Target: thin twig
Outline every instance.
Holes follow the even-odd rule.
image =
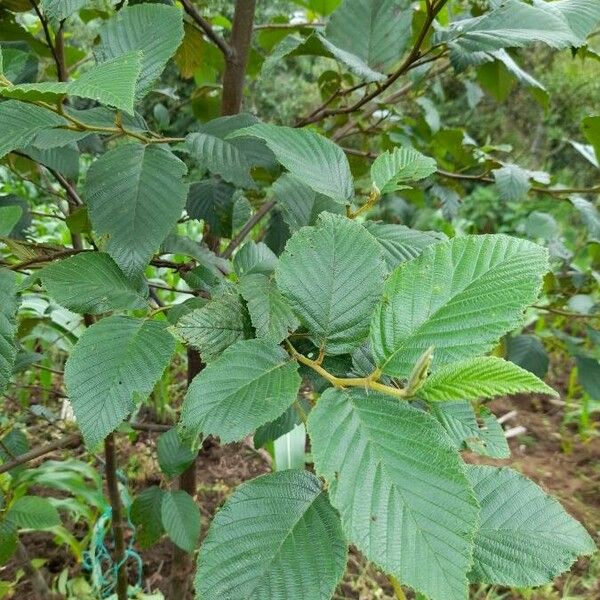
[[[0,465],[0,474],[7,472],[17,467],[58,450],[77,444],[81,444],[81,436],[79,433],[75,433],[41,446],[19,455],[13,459]]]
[[[223,38],[215,32],[211,25],[199,12],[190,0],[180,0],[186,12],[192,19],[202,30],[205,34],[221,51],[224,55],[226,59],[231,59],[234,50],[229,46]]]
[[[307,28],[315,28],[324,27],[326,23],[322,22],[314,21],[316,22],[284,23],[268,23],[258,24],[254,26],[255,31],[256,30],[288,29]]]
[[[62,61],[60,55],[58,54],[49,29],[47,20],[41,12],[36,1],[34,0],[29,0],[32,6],[41,23],[45,39],[53,58],[57,72],[59,76],[63,73],[62,68]]]
[[[423,55],[421,48],[427,37],[429,31],[437,15],[442,8],[446,4],[447,0],[441,0],[436,5],[428,7],[427,15],[416,41],[408,55],[397,70],[390,74],[384,82],[379,84],[374,91],[365,95],[354,103],[348,106],[336,109],[326,109],[312,116],[301,120],[296,126],[301,126],[320,121],[327,117],[342,114],[348,114],[356,111],[379,96],[384,91],[388,88],[403,75],[414,67],[414,65]]]
[[[222,258],[229,259],[235,250],[244,240],[256,224],[260,222],[275,205],[276,201],[269,201],[262,205],[248,220],[243,226],[240,231],[230,242],[221,255]]]

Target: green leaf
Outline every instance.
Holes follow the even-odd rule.
[[[413,148],[407,147],[395,147],[391,152],[387,151],[377,157],[371,167],[371,176],[374,187],[382,194],[390,193],[405,188],[405,183],[423,179],[436,172],[437,165],[435,160],[422,154]]]
[[[34,496],[23,496],[14,502],[9,508],[6,518],[18,527],[28,529],[45,529],[57,526],[61,524],[60,516],[56,508],[45,498]]]
[[[87,0],[40,0],[40,5],[47,18],[57,23],[74,15],[89,2]]]
[[[467,597],[467,574],[471,561],[471,545],[477,518],[477,505],[458,454],[440,425],[430,415],[376,393],[357,390],[350,392],[329,388],[321,397],[309,416],[308,425],[316,471],[328,481],[331,503],[339,510],[345,535],[368,559],[409,586],[435,600],[455,600]]]
[[[41,150],[32,144],[20,149],[21,152],[25,154],[33,160],[57,171],[68,178],[76,180],[79,174],[79,150],[76,144],[72,144]],[[61,131],[57,129],[53,131]]]
[[[339,48],[357,56],[376,72],[385,73],[399,61],[411,37],[411,28],[413,13],[409,0],[345,0],[332,15],[325,29],[325,38]]]
[[[234,145],[215,136],[202,133],[191,133],[186,138],[186,145],[188,150],[201,167],[216,175],[220,175],[224,180],[242,188],[252,188],[256,187],[254,182],[250,175],[251,165],[242,152]]]
[[[377,243],[362,225],[344,217],[323,212],[316,227],[305,227],[294,234],[287,244],[276,271],[276,281],[279,288],[302,323],[309,331],[311,339],[318,347],[324,347],[328,354],[345,354],[360,345],[368,333],[368,320],[380,294],[384,275],[384,266]]]
[[[594,400],[600,400],[600,361],[595,358],[578,355],[576,357],[577,370],[578,378],[585,392]]]
[[[392,270],[402,263],[417,257],[426,247],[447,240],[444,234],[432,231],[420,231],[400,225],[368,221],[363,224],[379,245],[388,269]]]
[[[474,542],[474,564],[469,576],[471,580],[508,586],[529,587],[549,583],[554,578],[567,570],[579,555],[590,555],[596,550],[594,542],[582,526],[569,515],[554,498],[546,495],[537,485],[512,469],[487,466],[475,466],[469,465],[465,468],[481,506],[478,530]]]
[[[44,108],[15,100],[8,100],[0,104],[0,120],[2,127],[0,134],[0,159],[13,150],[26,146],[33,141],[37,133],[44,129],[67,125],[67,121],[62,117]]]
[[[63,260],[57,261],[44,268],[38,273],[43,285],[57,302],[70,310],[83,314],[99,314],[113,310],[137,309],[147,307],[147,302],[140,293],[131,283],[108,254],[97,252],[84,252]]]
[[[267,245],[261,242],[248,241],[237,252],[233,260],[234,270],[239,277],[246,275],[257,274],[270,275],[275,269],[277,262],[277,257],[274,253]]]
[[[330,505],[320,482],[314,475],[304,471],[288,470],[259,477],[238,487],[216,515],[200,551],[195,585],[198,596],[206,600],[216,600],[224,598],[243,598],[247,600],[280,600],[284,598],[304,598],[312,600],[329,600],[343,574],[346,562],[347,552],[337,513]]]
[[[557,393],[532,373],[511,362],[495,357],[479,357],[449,364],[439,369],[428,377],[422,388],[418,389],[418,395],[428,401],[473,400],[517,393],[538,392],[557,397]]]
[[[291,406],[276,419],[265,424],[258,428],[254,436],[254,444],[256,448],[264,447],[268,442],[272,442],[294,429],[301,421],[297,411],[294,406]]]
[[[127,415],[133,411],[137,400],[146,398],[159,380],[175,349],[175,339],[166,331],[166,324],[162,322],[118,316],[112,316],[103,319],[86,330],[80,338],[68,359],[65,368],[65,382],[68,395],[87,446],[94,449],[109,433],[115,430]]]
[[[198,543],[200,534],[201,518],[199,508],[191,496],[184,491],[180,490],[175,490],[164,493],[161,509],[161,519],[165,530],[170,539],[180,548],[185,551],[190,553],[194,551]]]
[[[528,171],[516,165],[511,164],[492,171],[500,196],[503,200],[508,202],[521,200],[527,193],[531,187],[530,179],[530,175]]]
[[[0,207],[0,237],[8,237],[9,235],[21,219],[23,211],[20,205],[8,205],[10,206]]]
[[[506,358],[512,362],[536,375],[537,377],[544,378],[548,370],[549,362],[549,358],[544,346],[540,339],[534,335],[517,335],[519,336],[509,337],[506,341]]]
[[[161,511],[163,499],[165,492],[157,486],[152,486],[141,491],[131,505],[131,518],[132,522],[136,527],[137,540],[142,549],[146,549],[153,545],[164,534],[164,529],[161,516]]]
[[[300,382],[297,363],[291,360],[284,350],[272,342],[254,339],[239,342],[227,349],[220,358],[210,364],[192,381],[184,401],[181,422],[184,427],[207,435],[212,434],[220,437],[222,443],[240,440],[260,426],[276,418],[296,400]]]
[[[55,101],[60,97],[68,95],[95,100],[103,104],[122,110],[130,114],[134,114],[134,96],[136,83],[140,74],[141,64],[141,54],[137,52],[130,52],[99,64],[82,74],[78,79],[68,82],[49,82],[27,83],[0,88],[1,95],[27,101]]]
[[[593,147],[595,152],[596,157],[600,162],[600,115],[591,115],[584,118],[581,123],[581,128],[585,136]]]
[[[141,51],[141,74],[138,81],[136,97],[141,98],[149,91],[182,41],[184,35],[182,13],[177,7],[158,4],[139,4],[124,7],[103,24],[99,31],[100,42],[95,51],[98,58],[103,62],[133,51]]]
[[[173,428],[168,431],[160,435],[157,439],[157,451],[159,464],[161,469],[169,478],[173,478],[184,472],[195,460],[198,452],[193,450],[190,443],[182,440],[179,436],[176,428]]]
[[[18,539],[16,526],[12,522],[5,519],[0,519],[0,565],[4,565],[12,556],[16,550]]]
[[[187,198],[187,186],[182,179],[187,170],[184,164],[167,149],[153,145],[131,143],[119,146],[103,154],[90,168],[86,174],[85,197],[94,230],[100,235],[108,235],[106,250],[128,277],[135,277],[142,272],[155,252],[179,219]]]
[[[12,427],[8,433],[1,438],[0,453],[0,460],[3,462],[7,462],[25,453],[30,449],[26,435],[22,430],[16,427]],[[25,465],[18,465],[9,471],[9,473],[15,473],[24,469]]]
[[[553,48],[563,48],[581,45],[582,41],[575,34],[564,17],[543,8],[550,4],[541,2],[533,6],[517,0],[507,0],[496,8],[479,17],[455,21],[449,28],[438,35],[438,41],[445,40],[451,41],[451,48],[455,46],[466,52],[476,52],[497,50],[502,48],[521,47],[537,42],[543,43]]]
[[[227,348],[236,342],[245,338],[247,326],[242,301],[239,295],[234,293],[227,293],[215,298],[201,308],[193,310],[179,319],[176,328],[177,333],[189,344],[197,348],[205,362],[210,362],[215,359]]]
[[[334,58],[343,63],[354,73],[360,78],[367,82],[380,82],[385,81],[386,77],[384,74],[371,68],[362,58],[333,44],[319,33],[314,33],[315,45],[317,41],[321,43],[323,48],[323,54],[329,54]]]
[[[309,130],[278,126],[260,123],[237,131],[229,135],[229,138],[241,136],[257,137],[264,140],[279,162],[294,176],[315,191],[331,198],[342,204],[348,203],[354,195],[353,184],[348,161],[343,151],[335,144],[328,139],[314,132]]]
[[[433,362],[434,368],[453,362],[484,354],[492,348],[502,334],[513,329],[522,321],[524,309],[537,298],[544,275],[548,268],[546,249],[530,242],[503,235],[460,236],[448,242],[428,246],[417,259],[401,264],[387,279],[382,301],[374,313],[371,328],[371,343],[378,366],[387,374],[399,377],[408,376],[420,356],[430,345],[435,347]]]
[[[600,243],[600,212],[593,203],[579,196],[571,196],[570,201],[580,214],[582,220],[588,231],[588,240]]]
[[[234,194],[235,188],[229,184],[212,179],[208,179],[192,183],[189,188],[186,209],[191,218],[204,221],[209,225],[211,233],[220,237],[232,237],[233,224],[232,220],[235,201]]]
[[[285,222],[293,233],[305,225],[315,225],[319,216],[323,212],[328,212],[336,214],[346,214],[343,206],[330,198],[321,194],[317,194],[313,189],[289,173],[284,173],[272,186],[273,195],[281,210]]]
[[[436,417],[458,450],[468,449],[484,456],[501,459],[510,458],[510,450],[502,427],[492,413],[485,407],[480,407],[478,417],[481,422],[480,426],[474,410],[470,403],[463,401],[458,402],[447,402],[432,404],[431,409],[432,415]]]
[[[600,4],[595,0],[558,0],[551,2],[545,2],[541,0],[536,0],[535,5],[561,17],[568,25],[574,35],[580,43],[575,45],[580,46],[594,30],[600,21]]]
[[[16,339],[17,327],[16,315],[19,303],[17,295],[17,283],[16,274],[12,271],[0,267],[0,394],[3,394],[12,375],[13,367],[17,353]]]
[[[267,276],[259,274],[253,274],[242,277],[240,284],[240,294],[246,300],[252,324],[255,329],[257,338],[269,339],[276,343],[280,342],[299,327],[299,323],[292,311],[275,285]]]

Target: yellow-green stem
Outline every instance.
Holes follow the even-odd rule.
[[[381,375],[381,371],[377,369],[367,377],[355,378],[340,378],[330,373],[315,361],[301,354],[288,342],[286,343],[291,354],[296,360],[312,369],[328,381],[335,387],[343,388],[354,387],[376,391],[404,400],[408,397],[408,393],[406,389],[396,388],[380,383],[378,380]]]

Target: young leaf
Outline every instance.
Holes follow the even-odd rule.
[[[125,276],[108,254],[97,252],[85,252],[63,260],[57,261],[44,268],[38,273],[43,285],[57,302],[70,310],[83,314],[99,314],[113,310],[121,310],[147,307],[147,301]]]
[[[344,571],[347,554],[346,544],[341,529],[338,515],[329,503],[320,481],[313,475],[305,471],[287,470],[259,477],[238,487],[215,517],[200,551],[195,585],[198,596],[206,600],[218,600],[224,598],[243,598],[247,600],[280,600],[284,598],[309,598],[313,600],[329,600]]]
[[[256,337],[271,340],[278,344],[298,327],[299,323],[284,298],[274,284],[267,276],[259,274],[253,274],[242,277],[240,284],[240,293],[246,301],[252,324],[256,331]]]
[[[61,524],[60,516],[56,508],[50,503],[48,499],[36,496],[23,496],[14,502],[7,511],[6,518],[18,527],[29,529],[44,529],[54,527]]]
[[[326,39],[339,48],[359,57],[372,69],[380,73],[385,73],[398,62],[410,39],[413,12],[409,0],[345,0],[342,4],[332,15],[325,30]]]
[[[175,349],[175,339],[167,332],[165,323],[119,316],[112,316],[103,319],[86,330],[74,348],[65,366],[65,382],[68,394],[87,446],[93,448],[115,429],[134,408],[137,400],[148,396],[161,376]]]
[[[215,136],[204,133],[190,133],[186,138],[186,145],[190,153],[202,168],[206,169],[212,173],[221,176],[224,180],[242,188],[254,188],[255,184],[250,175],[250,164],[244,155],[232,144]]]
[[[300,384],[297,362],[291,360],[287,353],[272,342],[255,339],[238,342],[223,352],[222,356],[209,365],[194,378],[185,397],[181,420],[183,427],[208,435],[212,434],[220,437],[222,443],[240,440],[261,425],[276,418],[295,401]]]
[[[480,407],[478,417],[482,424],[480,425],[471,404],[464,401],[438,403],[431,405],[431,414],[436,417],[458,450],[468,449],[484,456],[503,459],[510,458],[510,450],[502,427],[492,413],[485,407]]]
[[[184,471],[195,461],[198,452],[191,449],[191,444],[181,440],[176,428],[173,428],[168,431],[160,435],[157,439],[157,451],[160,468],[167,477],[172,478],[176,477]]]
[[[489,356],[491,357],[478,357],[459,362],[451,363],[439,369],[430,375],[422,387],[418,391],[418,395],[426,400],[432,401],[473,400],[517,393],[534,392],[542,393],[553,396],[558,396],[557,392],[552,389],[532,373],[509,361]]]
[[[99,30],[100,43],[96,48],[96,54],[101,61],[106,61],[133,51],[141,51],[141,74],[138,81],[136,97],[141,98],[150,90],[155,81],[161,74],[168,60],[172,57],[182,40],[184,32],[182,14],[177,7],[158,4],[140,4],[124,7],[113,15]]]
[[[164,529],[168,536],[178,547],[187,552],[194,552],[199,539],[201,523],[201,517],[199,508],[191,496],[182,490],[175,490],[164,493],[161,508],[161,518]]]
[[[315,225],[319,216],[323,212],[328,212],[336,214],[344,214],[345,210],[343,206],[325,195],[316,193],[312,188],[289,173],[284,173],[272,186],[273,195],[280,208],[285,222],[293,233],[305,225]]]
[[[162,504],[165,492],[160,488],[156,486],[152,486],[141,491],[131,505],[131,518],[132,522],[136,527],[137,540],[142,548],[146,549],[153,545],[164,534],[164,528],[162,523],[161,512]]]
[[[305,227],[294,234],[287,244],[276,271],[276,281],[279,288],[302,323],[309,331],[312,341],[319,347],[324,347],[329,354],[345,354],[360,345],[368,333],[368,319],[380,294],[384,275],[384,266],[377,243],[361,224],[343,217],[323,212],[316,227]]]
[[[55,101],[64,95],[75,96],[95,100],[101,103],[124,111],[132,115],[134,111],[134,96],[136,83],[140,74],[141,64],[141,54],[137,52],[130,52],[99,64],[82,74],[78,79],[68,82],[49,82],[27,83],[0,88],[0,94],[7,97],[30,101]]]
[[[569,568],[578,556],[592,554],[596,549],[594,542],[582,526],[566,512],[555,499],[545,494],[542,489],[519,473],[509,468],[467,465],[466,471],[481,506],[479,525],[474,542],[474,562],[469,577],[473,581],[520,587],[529,587],[545,584]]]
[[[16,315],[18,306],[17,287],[17,283],[16,274],[8,269],[0,268],[0,394],[3,394],[12,375],[13,366],[17,353],[16,340],[15,340],[17,329]]]
[[[316,471],[328,481],[331,502],[340,512],[343,527],[348,538],[369,559],[404,583],[425,594],[432,600],[455,600],[467,596],[467,571],[471,562],[472,543],[478,508],[459,456],[440,425],[430,415],[376,393],[357,390],[350,392],[329,388],[321,397],[309,416],[308,425]]]
[[[152,256],[180,217],[187,197],[187,185],[182,180],[187,170],[184,164],[167,149],[153,145],[131,143],[119,146],[103,154],[89,169],[86,177],[85,196],[91,222],[98,235],[108,235],[107,251],[128,277],[138,276],[144,269]],[[135,7],[150,6],[159,9],[159,5],[141,5]]]
[[[508,202],[521,200],[529,190],[531,186],[530,179],[530,175],[528,171],[514,164],[509,164],[497,169],[492,170],[500,196],[503,200]]]
[[[199,350],[204,361],[209,362],[215,359],[228,347],[246,337],[246,318],[242,301],[239,295],[234,293],[226,293],[213,299],[203,307],[192,311],[182,317],[177,323],[176,330],[186,342]]]
[[[391,152],[387,151],[377,157],[371,167],[371,177],[373,185],[382,194],[390,193],[400,189],[406,188],[406,183],[423,179],[436,172],[437,165],[435,160],[422,154],[413,148],[407,147],[395,147]]]
[[[546,250],[531,242],[503,235],[461,236],[448,242],[428,246],[418,258],[399,266],[387,279],[382,301],[375,311],[371,327],[371,343],[378,366],[387,374],[399,377],[407,376],[422,353],[431,346],[435,347],[433,368],[488,352],[504,332],[515,328],[522,321],[524,309],[538,297],[543,274],[548,270]]]
[[[400,225],[366,221],[364,226],[379,244],[381,250],[388,269],[392,270],[402,263],[417,257],[427,246],[447,240],[444,234],[432,231],[420,231]]]
[[[312,131],[259,123],[247,128],[242,129],[230,134],[228,138],[243,136],[257,137],[264,140],[279,162],[294,176],[317,192],[329,197],[342,204],[348,203],[354,195],[352,178],[347,158],[341,148],[326,138]]]
[[[8,100],[0,104],[0,120],[2,127],[0,134],[0,159],[11,151],[26,146],[31,143],[39,132],[45,129],[67,125],[67,121],[62,117],[44,108],[15,100]]]

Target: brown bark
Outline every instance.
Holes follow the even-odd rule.
[[[115,546],[113,560],[116,565],[120,565],[117,572],[117,584],[116,591],[118,600],[127,600],[127,593],[128,585],[127,570],[125,562],[125,546],[123,512],[118,486],[116,449],[115,448],[114,434],[111,432],[105,440],[105,448],[106,474],[107,489],[112,511],[112,525],[114,541]]]
[[[231,50],[230,55],[227,59],[223,80],[223,89],[221,109],[222,115],[233,115],[239,113],[241,109],[246,70],[253,29],[256,0],[237,0],[229,43]]]

